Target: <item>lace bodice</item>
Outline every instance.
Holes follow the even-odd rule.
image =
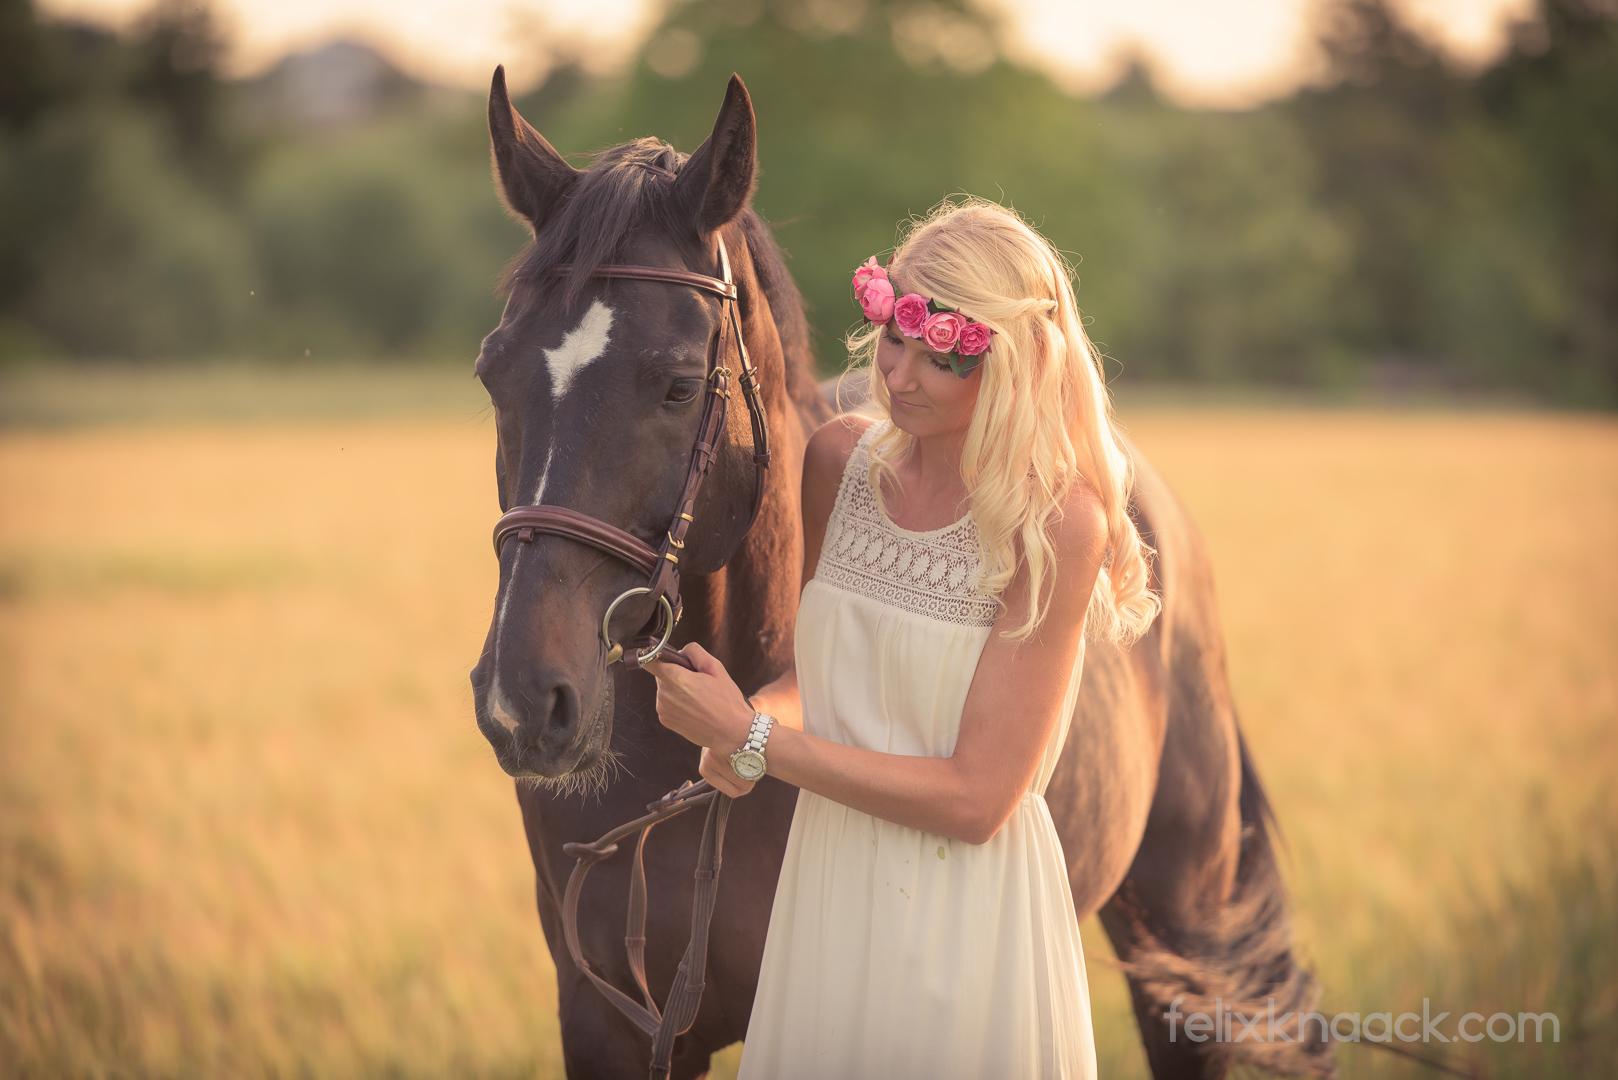
[[[870,444],[888,424],[886,420],[868,427],[850,455],[828,523],[815,579],[913,613],[963,626],[990,627],[999,613],[999,603],[978,588],[981,563],[976,526],[969,515],[940,529],[917,533],[899,528],[883,513],[869,482]]]

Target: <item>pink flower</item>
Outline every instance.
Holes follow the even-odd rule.
[[[898,299],[894,305],[893,316],[901,333],[913,338],[918,338],[922,336],[924,324],[928,321],[928,299],[916,293],[910,293]]]
[[[864,287],[871,281],[887,281],[887,271],[878,264],[874,256],[854,272],[853,282],[857,298],[862,296]]]
[[[930,316],[925,321],[921,336],[930,349],[939,352],[947,352],[954,351],[962,327],[966,325],[966,321],[959,313],[949,312],[941,312]]]
[[[856,286],[856,294],[865,316],[873,323],[884,324],[893,316],[895,304],[894,291],[890,281],[883,277],[869,279],[861,286]]]
[[[976,356],[988,350],[993,332],[989,327],[977,322],[967,321],[960,331],[957,350],[962,356]]]

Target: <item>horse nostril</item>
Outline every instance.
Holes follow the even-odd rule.
[[[543,723],[536,725],[538,729],[535,736],[535,744],[563,742],[572,736],[578,724],[578,712],[574,695],[567,684],[559,684],[551,688],[542,698],[546,706]]]

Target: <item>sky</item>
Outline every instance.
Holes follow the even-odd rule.
[[[312,48],[342,36],[376,46],[412,75],[434,82],[483,89],[495,64],[505,62],[518,89],[543,78],[546,57],[560,41],[575,47],[603,72],[629,59],[653,28],[666,0],[213,0],[235,46],[229,61],[233,74],[257,75],[288,52]],[[1321,0],[989,0],[1006,18],[1008,55],[1049,72],[1063,85],[1078,92],[1109,86],[1132,54],[1146,58],[1166,95],[1190,107],[1242,107],[1285,93],[1317,73],[1307,34],[1310,13]],[[1462,67],[1478,67],[1504,47],[1507,25],[1532,13],[1533,0],[1393,0],[1408,22]],[[124,27],[149,5],[150,0],[36,0],[45,13]],[[801,0],[859,7],[865,0]]]

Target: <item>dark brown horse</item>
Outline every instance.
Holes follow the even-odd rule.
[[[711,137],[688,158],[652,138],[623,143],[576,171],[514,111],[499,70],[488,102],[497,184],[508,207],[532,226],[536,239],[511,272],[505,316],[485,341],[476,367],[496,406],[496,470],[501,507],[556,504],[613,524],[654,545],[674,513],[691,454],[707,352],[721,325],[717,298],[662,282],[596,278],[601,263],[627,263],[718,275],[721,237],[733,263],[746,341],[761,377],[775,460],[756,522],[747,530],[754,494],[751,436],[743,410],[733,410],[682,556],[684,615],[673,643],[700,640],[750,693],[790,665],[801,569],[800,466],[805,437],[831,415],[814,381],[802,302],[765,225],[749,208],[755,169],[755,119],[742,81],[733,77]],[[1188,1041],[1182,1019],[1172,1040],[1166,1010],[1213,1012],[1214,998],[1242,1013],[1311,1009],[1314,982],[1294,961],[1284,895],[1272,853],[1270,811],[1235,722],[1207,553],[1180,503],[1137,452],[1136,523],[1160,554],[1155,570],[1166,607],[1151,632],[1130,650],[1090,649],[1076,721],[1047,798],[1064,844],[1079,919],[1097,909],[1130,977],[1138,1021],[1155,1077],[1223,1076],[1234,1058],[1294,1071],[1331,1072],[1328,1048],[1317,1043]],[[536,872],[538,909],[557,969],[564,1058],[570,1078],[644,1076],[651,1044],[584,979],[561,942],[561,895],[572,864],[562,845],[597,838],[697,772],[698,750],[657,723],[653,678],[608,662],[599,624],[613,598],[644,581],[622,562],[567,537],[545,535],[503,547],[493,623],[472,678],[478,724],[513,777]],[[702,1076],[712,1052],[744,1037],[796,790],[768,777],[732,811],[704,996],[693,1028],[676,1043],[673,1076]],[[699,815],[663,824],[648,849],[647,971],[653,995],[666,996],[689,930]],[[623,946],[630,859],[603,862],[588,882],[581,906],[583,949],[597,971],[627,990],[633,985]],[[612,633],[626,636],[654,615],[650,603],[621,605]]]

